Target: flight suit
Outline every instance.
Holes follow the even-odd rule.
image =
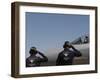
[[[73,63],[74,57],[78,57],[81,56],[81,53],[75,49],[74,51],[73,51],[69,49],[65,50],[62,50],[64,51],[60,52],[56,61],[56,65],[72,65]]]

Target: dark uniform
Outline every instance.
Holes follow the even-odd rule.
[[[76,51],[67,50],[62,51],[61,53],[59,53],[56,63],[56,65],[72,65],[74,57],[78,57],[82,55],[78,52]]]
[[[48,58],[47,57],[43,55],[44,54],[38,51],[37,52],[36,50],[35,55],[30,55],[26,60],[26,67],[32,67],[41,66],[39,65],[43,62],[47,62],[48,60]],[[39,54],[43,57],[41,58],[37,56],[36,55],[37,54]],[[31,52],[32,54],[32,51]],[[34,54],[34,53],[33,52],[33,54]]]
[[[70,48],[65,49],[61,52],[60,52],[56,61],[56,65],[72,65],[74,57],[80,57],[81,55],[81,53],[73,47],[72,48],[73,50],[68,49]]]

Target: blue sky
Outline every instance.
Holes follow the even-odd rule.
[[[26,57],[29,53],[28,54],[29,50],[32,46],[38,47],[37,48],[37,49],[43,52],[44,51],[47,49],[52,48],[62,48],[62,46],[66,40],[72,41],[73,40],[84,34],[88,34],[89,32],[89,15],[83,15],[67,14],[60,14],[42,13],[38,13],[26,12],[26,40]]]

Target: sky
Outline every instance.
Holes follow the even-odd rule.
[[[63,45],[65,41],[72,41],[81,36],[85,34],[88,34],[89,32],[89,15],[84,15],[68,14],[62,14],[46,13],[40,13],[26,12],[25,17],[26,15],[26,45],[26,49],[25,54],[26,52],[26,57],[29,56],[29,52],[30,48],[34,46],[35,47],[40,51],[43,52],[47,50],[53,48],[51,49],[56,48],[62,48]]]

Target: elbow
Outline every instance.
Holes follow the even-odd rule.
[[[48,62],[48,58],[46,58],[46,62]]]
[[[81,57],[82,55],[81,51],[80,53],[79,51],[76,55],[76,57]]]
[[[48,59],[47,56],[44,60],[44,62],[48,62]]]
[[[80,51],[78,56],[81,57],[82,55],[82,53]]]
[[[82,56],[82,53],[80,53],[80,56]]]

